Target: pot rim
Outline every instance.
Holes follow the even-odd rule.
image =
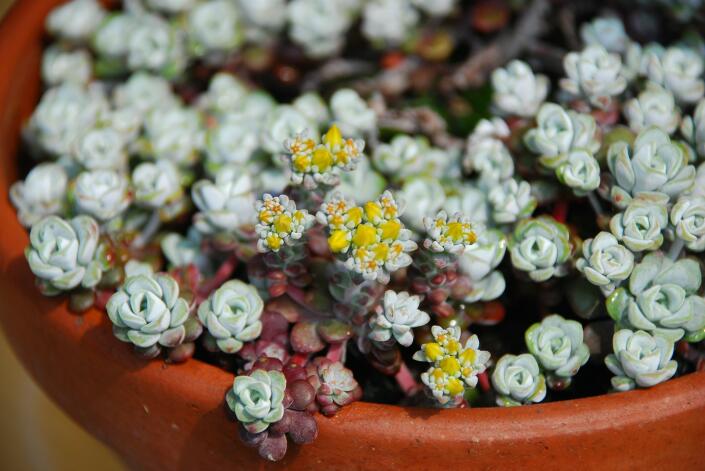
[[[0,56],[3,66],[0,76],[0,144],[0,195],[0,217],[6,221],[0,243],[0,278],[1,288],[34,297],[24,300],[34,308],[22,314],[27,317],[19,322],[11,309],[3,309],[0,317],[9,334],[18,332],[20,322],[40,326],[40,341],[58,345],[57,352],[72,342],[96,357],[89,360],[111,371],[139,372],[140,380],[150,384],[149,388],[179,395],[192,404],[202,404],[207,411],[223,403],[223,395],[232,383],[233,375],[215,366],[193,359],[181,365],[165,365],[163,360],[144,361],[136,358],[130,348],[113,337],[107,315],[94,309],[80,316],[69,313],[66,300],[44,298],[34,287],[32,274],[24,261],[23,250],[28,241],[28,235],[18,222],[8,196],[9,187],[17,175],[16,154],[20,118],[26,118],[32,109],[19,103],[17,82],[22,82],[22,77],[15,77],[13,73],[26,59],[24,51],[41,33],[43,22],[26,20],[44,14],[60,0],[35,0],[15,4],[0,27]],[[495,443],[512,443],[517,440],[555,437],[568,431],[578,437],[599,430],[628,428],[637,424],[668,420],[694,409],[705,410],[705,373],[692,373],[649,389],[512,408],[426,409],[358,402],[346,407],[334,418],[318,418],[320,434],[328,444],[362,433],[369,433],[370,416],[378,422],[375,433],[385,447],[402,441],[422,440],[427,444],[439,439],[444,444],[479,440]],[[40,362],[32,358],[32,351],[17,338],[7,335],[22,362],[42,385],[45,372]],[[49,391],[55,397],[59,395],[55,389]],[[406,431],[400,439],[399,428]],[[204,387],[193,388],[194,383]]]

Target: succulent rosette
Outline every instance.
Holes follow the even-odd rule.
[[[362,390],[358,383],[355,379],[351,370],[347,368],[339,361],[332,361],[324,357],[318,357],[313,361],[312,366],[316,373],[316,400],[321,408],[322,413],[329,416],[333,415],[341,408],[361,398],[362,394]]]
[[[525,181],[519,182],[514,178],[505,180],[505,181],[492,187],[488,194],[487,198],[492,208],[492,217],[495,222],[501,224],[509,224],[525,218],[530,217],[537,205],[537,200],[531,193],[531,185]]]
[[[402,346],[410,346],[414,339],[413,329],[427,324],[430,320],[430,316],[418,308],[421,301],[420,296],[412,296],[405,292],[398,293],[388,289],[384,295],[383,306],[381,310],[369,320],[371,329],[369,335],[370,339],[381,342],[388,342],[392,338]]]
[[[691,118],[691,116],[684,117],[681,123],[680,131],[693,146],[700,158],[705,157],[705,99],[701,99],[698,103]]]
[[[504,291],[506,287],[506,282],[502,272],[496,269],[505,256],[507,245],[506,237],[500,230],[484,230],[480,235],[477,242],[472,247],[461,254],[458,258],[459,271],[467,276],[472,282],[471,288],[464,298],[465,302],[487,301],[498,298]]]
[[[143,14],[135,17],[130,36],[121,40],[127,39],[126,62],[130,70],[145,70],[160,74],[167,78],[174,78],[182,72],[186,65],[187,57],[183,32],[177,29],[176,23],[171,23],[159,15]]]
[[[218,349],[226,353],[236,353],[242,348],[244,343],[256,339],[262,331],[262,323],[260,319],[263,309],[263,301],[254,287],[238,280],[230,280],[219,287],[205,302],[201,303],[198,309],[198,317],[209,333]]]
[[[78,287],[91,288],[97,285],[101,278],[103,265],[96,256],[99,252],[99,227],[95,220],[87,216],[78,216],[68,221],[56,216],[48,216],[33,225],[30,234],[30,244],[25,250],[25,256],[31,270],[37,277],[44,295],[53,295]]]
[[[628,286],[617,289],[607,300],[606,306],[609,314],[620,326],[648,331],[675,342],[685,337],[686,341],[695,342],[705,339],[705,298],[697,294],[701,285],[702,277],[699,264],[693,259],[682,259],[673,261],[660,252],[648,253],[634,268],[630,277]]]
[[[127,208],[131,201],[131,197],[128,186],[128,180],[126,176],[113,170],[95,170],[82,172],[76,179],[73,190],[73,197],[77,211],[94,217],[101,222],[107,222],[121,215]]]
[[[554,276],[564,276],[565,272],[563,265],[569,258],[571,251],[571,246],[568,229],[565,225],[557,222],[553,218],[546,216],[530,219],[525,219],[519,222],[509,242],[510,253],[513,266],[519,270],[527,272],[531,279],[538,282],[545,281]]]
[[[227,405],[247,431],[251,433],[259,433],[265,431],[270,425],[279,421],[284,415],[284,407],[283,403],[287,381],[284,375],[278,370],[267,371],[257,368],[248,375],[235,376],[232,388],[227,392],[226,399]]]
[[[664,239],[663,232],[668,226],[668,214],[667,210],[668,196],[661,193],[641,193],[636,198],[632,199],[624,211],[613,216],[610,222],[610,229],[613,235],[628,248],[635,252],[658,249],[662,244]]]
[[[364,36],[372,42],[377,44],[398,45],[402,44],[410,35],[419,20],[419,15],[417,10],[413,8],[412,3],[402,0],[372,0],[365,5],[362,15],[363,17],[362,32]]]
[[[136,203],[147,208],[160,210],[160,216],[166,220],[179,213],[184,203],[183,199],[184,193],[181,183],[181,175],[177,167],[168,160],[159,160],[153,163],[148,161],[137,166],[132,173],[132,182],[134,190],[134,198]]]
[[[164,274],[149,275],[139,274],[128,278],[116,293],[112,295],[106,306],[109,318],[113,324],[113,333],[121,341],[131,343],[143,350],[151,349],[158,353],[159,346],[173,348],[187,340],[186,322],[189,316],[190,309],[186,300],[179,296],[179,285],[171,276]]]
[[[680,122],[680,111],[676,105],[674,96],[670,91],[658,86],[651,85],[641,92],[637,97],[633,98],[626,103],[623,110],[625,116],[629,124],[630,129],[638,133],[649,127],[654,126],[659,128],[671,135],[677,129]]]
[[[629,278],[634,266],[634,254],[628,249],[620,244],[616,237],[610,233],[602,231],[593,238],[584,240],[582,247],[583,255],[576,263],[576,268],[581,271],[587,280],[600,288],[605,295],[611,294],[621,283]]]
[[[194,218],[194,224],[197,229],[205,234],[232,233],[241,228],[254,225],[256,213],[254,209],[255,199],[252,179],[248,174],[228,165],[219,170],[215,177],[215,181],[201,180],[195,183],[191,190],[192,199],[199,211]]]
[[[498,360],[491,377],[493,387],[498,394],[496,402],[498,406],[515,406],[541,402],[546,396],[546,378],[541,374],[539,366],[533,355],[527,353],[514,356],[507,353]]]
[[[687,248],[693,251],[702,252],[705,248],[705,197],[698,195],[685,195],[680,197],[671,209],[670,216],[670,220],[675,228],[675,232],[678,238],[684,241]]]
[[[163,107],[152,110],[147,116],[145,122],[145,128],[146,146],[145,153],[159,159],[167,159],[180,166],[190,166],[197,162],[200,151],[204,144],[205,137],[200,116],[193,108],[176,107]]]
[[[527,63],[517,60],[513,60],[504,68],[498,68],[492,73],[491,80],[493,88],[493,100],[495,105],[501,113],[529,118],[535,116],[540,106],[544,101],[549,91],[549,81],[547,77],[541,74],[535,75]]]
[[[580,29],[580,35],[585,44],[592,45],[600,45],[608,51],[616,53],[623,53],[627,48],[629,38],[625,31],[624,25],[619,17],[615,16],[602,16],[583,24]]]
[[[88,170],[109,169],[123,171],[127,168],[128,155],[125,148],[125,137],[117,130],[111,126],[91,129],[76,141],[73,156],[76,162],[84,168]]]
[[[187,21],[187,27],[191,52],[198,56],[205,56],[216,53],[229,53],[237,49],[243,40],[243,32],[239,10],[233,2],[222,0],[213,0],[198,4],[188,12]]]
[[[674,198],[691,187],[695,177],[695,168],[688,164],[688,157],[681,147],[673,142],[665,131],[651,126],[640,133],[631,147],[625,141],[618,141],[610,146],[607,155],[607,163],[615,181],[615,185],[611,188],[611,197],[614,204],[623,209],[637,194],[645,192],[660,192]]]
[[[564,319],[561,315],[554,314],[546,317],[539,323],[533,324],[525,333],[525,342],[530,353],[535,357],[539,364],[548,373],[548,382],[550,386],[561,388],[570,384],[571,379],[588,360],[590,355],[587,345],[583,341],[583,327],[578,321]]]
[[[56,36],[69,42],[79,43],[86,42],[99,26],[106,14],[106,12],[97,0],[73,0],[53,10],[48,16],[46,20],[46,28],[51,34]]]
[[[573,149],[568,153],[566,158],[555,170],[558,180],[565,185],[571,188],[577,196],[582,196],[598,188],[600,184],[600,168],[596,159],[587,151],[583,149]]]
[[[44,217],[51,215],[60,215],[66,207],[66,201],[68,182],[68,176],[65,170],[61,165],[54,163],[42,163],[33,168],[27,175],[24,181],[20,181],[13,184],[10,189],[10,198],[17,211],[20,222],[24,227],[31,227]]]
[[[342,133],[346,135],[359,136],[366,133],[372,132],[377,126],[377,117],[375,113],[359,95],[358,93],[351,89],[338,89],[331,97],[330,102],[330,106],[334,121],[340,128]]]
[[[560,80],[561,88],[572,94],[584,96],[594,105],[605,109],[614,97],[619,95],[625,90],[627,82],[622,71],[622,65],[620,55],[613,53],[609,53],[602,45],[589,45],[583,51],[567,53],[564,58],[563,63],[567,78]]]
[[[705,82],[702,78],[705,62],[699,53],[692,48],[681,46],[674,46],[666,49],[656,50],[648,55],[646,70],[649,80],[670,90],[679,102],[687,104],[697,102],[705,92]]]
[[[669,379],[676,373],[677,363],[672,359],[674,347],[673,342],[657,334],[650,334],[641,330],[636,331],[622,329],[615,332],[613,339],[613,354],[608,355],[605,359],[605,364],[615,376],[611,380],[612,386],[619,391],[625,391],[633,389],[638,386],[646,389]]]
[[[539,110],[536,119],[536,127],[531,129],[525,134],[523,139],[526,146],[533,152],[540,155],[539,162],[548,169],[555,169],[563,163],[569,150],[574,149],[583,149],[591,153],[597,152],[601,144],[596,138],[597,129],[594,118],[587,114],[583,114],[570,110],[566,111],[563,107],[554,103],[544,103]]]

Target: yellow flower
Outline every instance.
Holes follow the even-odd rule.
[[[458,396],[464,392],[464,386],[462,382],[456,378],[449,378],[447,382],[447,387],[448,393],[452,396]]]
[[[347,212],[347,220],[351,225],[357,226],[361,223],[363,211],[361,207],[356,206],[352,208]]]
[[[275,220],[273,225],[277,233],[287,233],[291,230],[292,224],[292,219],[290,215],[284,214],[280,214]]]
[[[385,262],[388,256],[389,248],[386,244],[380,243],[382,244],[376,244],[373,249],[373,251],[375,259],[383,263]]]
[[[382,238],[386,240],[396,240],[398,237],[401,230],[401,223],[396,220],[390,220],[381,224],[380,228],[382,232]]]
[[[274,234],[269,234],[266,238],[267,245],[273,250],[277,250],[281,247],[282,243],[282,240],[278,235]]]
[[[333,231],[328,239],[328,243],[331,250],[336,253],[345,251],[349,247],[350,243],[348,236],[348,232],[344,230],[337,230]]]
[[[336,147],[341,146],[344,142],[342,135],[337,125],[333,124],[328,131],[323,137],[323,142],[331,147]]]
[[[456,357],[448,356],[441,360],[439,365],[442,370],[449,375],[454,376],[460,374],[460,365]]]
[[[459,357],[460,362],[465,365],[466,364],[473,364],[475,361],[476,357],[476,353],[473,349],[469,348],[464,350],[463,350]]]
[[[309,154],[295,154],[293,158],[293,165],[295,170],[301,172],[306,172],[310,168],[311,164],[311,158]]]
[[[376,202],[367,202],[364,206],[365,214],[368,221],[374,222],[381,218],[382,214],[382,209],[380,205]]]
[[[356,228],[355,233],[352,240],[354,244],[358,246],[363,247],[370,245],[376,242],[377,238],[377,235],[375,227],[369,224],[361,224]]]
[[[443,349],[438,343],[433,342],[422,345],[422,348],[427,358],[431,361],[436,361],[443,353]]]
[[[333,158],[329,150],[324,147],[319,147],[314,150],[312,160],[312,164],[316,166],[319,172],[324,172],[330,168],[333,163]]]

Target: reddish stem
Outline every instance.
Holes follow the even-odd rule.
[[[568,209],[568,201],[561,199],[555,203],[552,215],[557,222],[564,223],[566,222]]]
[[[216,272],[213,277],[203,283],[198,290],[198,298],[205,298],[209,296],[212,291],[216,289],[227,280],[228,280],[236,268],[238,263],[238,259],[235,254],[232,254],[223,262]]]
[[[417,392],[421,388],[411,372],[408,368],[406,364],[402,361],[399,371],[395,375],[395,379],[405,395],[410,396]]]
[[[105,310],[108,301],[115,291],[113,290],[96,290],[95,295],[94,306],[100,310]]]
[[[489,378],[487,373],[486,371],[484,372],[479,374],[478,377],[478,382],[483,392],[485,392],[489,391],[490,387]]]
[[[336,343],[331,343],[329,347],[328,351],[326,355],[326,358],[334,362],[342,361],[346,351],[347,340]]]

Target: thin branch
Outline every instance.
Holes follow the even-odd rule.
[[[498,38],[475,53],[465,62],[449,77],[451,84],[458,88],[466,88],[470,86],[478,86],[484,83],[491,71],[521,54],[544,30],[546,26],[544,19],[549,10],[549,0],[534,0],[517,23],[514,30],[503,34]]]

